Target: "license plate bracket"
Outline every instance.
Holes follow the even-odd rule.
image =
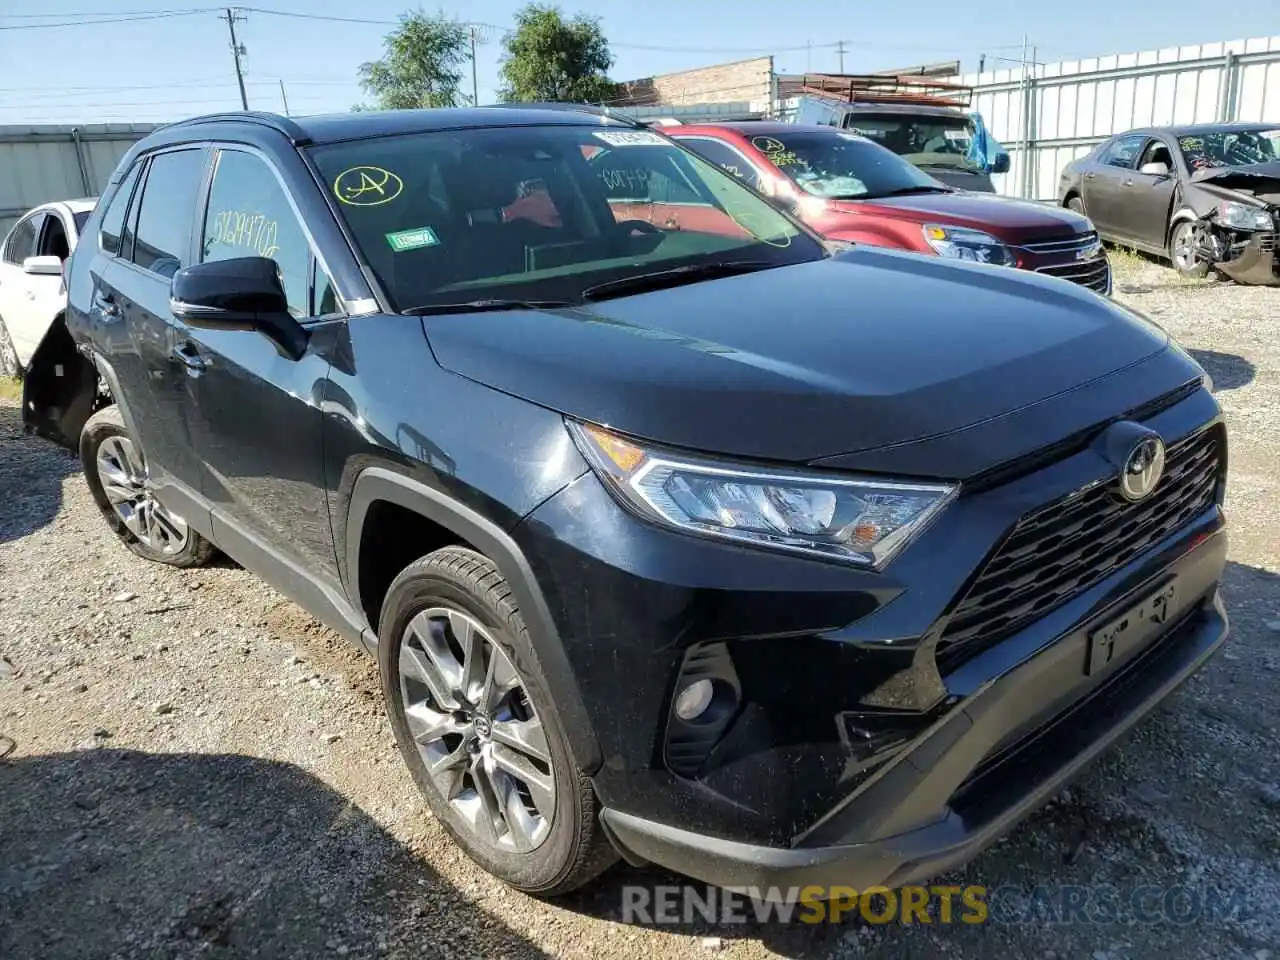
[[[1160,626],[1168,622],[1174,610],[1177,591],[1176,578],[1170,578],[1154,591],[1090,633],[1084,675],[1091,676],[1104,670],[1130,650],[1150,639]]]

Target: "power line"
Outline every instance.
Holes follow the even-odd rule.
[[[7,19],[46,19],[56,17],[82,18],[87,17],[153,15],[183,14],[212,11],[218,8],[177,8],[134,10],[119,10],[108,13],[101,11],[77,12],[58,12],[15,14],[0,14],[0,20]]]
[[[94,26],[185,17],[210,12],[215,8],[189,10],[130,16],[114,16],[93,20],[83,20],[48,23],[9,25],[0,25],[0,30],[6,31],[47,29],[95,25]]]
[[[109,102],[66,104],[53,105],[64,110],[68,109],[122,107],[147,107],[181,106],[197,104],[226,104],[226,97],[210,97],[206,98],[184,98],[157,100],[122,102],[113,101]],[[295,101],[313,101],[333,102],[333,97],[322,95],[311,95],[303,97],[294,97]],[[14,111],[24,109],[22,104],[0,106],[0,111]]]

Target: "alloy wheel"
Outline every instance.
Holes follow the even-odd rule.
[[[1193,270],[1199,264],[1199,256],[1197,252],[1197,233],[1195,225],[1190,223],[1181,223],[1175,228],[1172,246],[1172,258],[1178,270],[1187,271]]]
[[[549,834],[555,811],[555,782],[545,730],[527,694],[524,680],[487,628],[463,611],[438,607],[425,610],[413,617],[403,634],[398,663],[400,693],[409,730],[432,783],[481,844],[509,852],[528,852],[539,846]]]
[[[166,555],[178,554],[186,545],[190,535],[188,524],[180,517],[167,510],[154,499],[146,475],[146,470],[134,444],[127,436],[115,435],[107,438],[99,445],[96,460],[98,478],[112,509],[132,535],[142,544]]]

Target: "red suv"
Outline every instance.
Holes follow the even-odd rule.
[[[767,122],[746,121],[711,125],[683,125],[663,131],[689,149],[718,164],[792,211],[824,237],[1030,270],[1067,279],[1109,296],[1111,289],[1111,269],[1095,229],[1086,217],[1061,208],[989,194],[963,191],[946,186],[892,152],[857,134],[826,127]]]

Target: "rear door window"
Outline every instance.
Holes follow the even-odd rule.
[[[103,252],[114,256],[120,254],[126,214],[140,174],[141,165],[136,163],[124,178],[103,215],[100,228],[100,245]]]
[[[197,149],[175,151],[157,155],[152,159],[143,187],[131,260],[140,267],[167,278],[188,263],[194,211],[204,171],[204,152]]]

